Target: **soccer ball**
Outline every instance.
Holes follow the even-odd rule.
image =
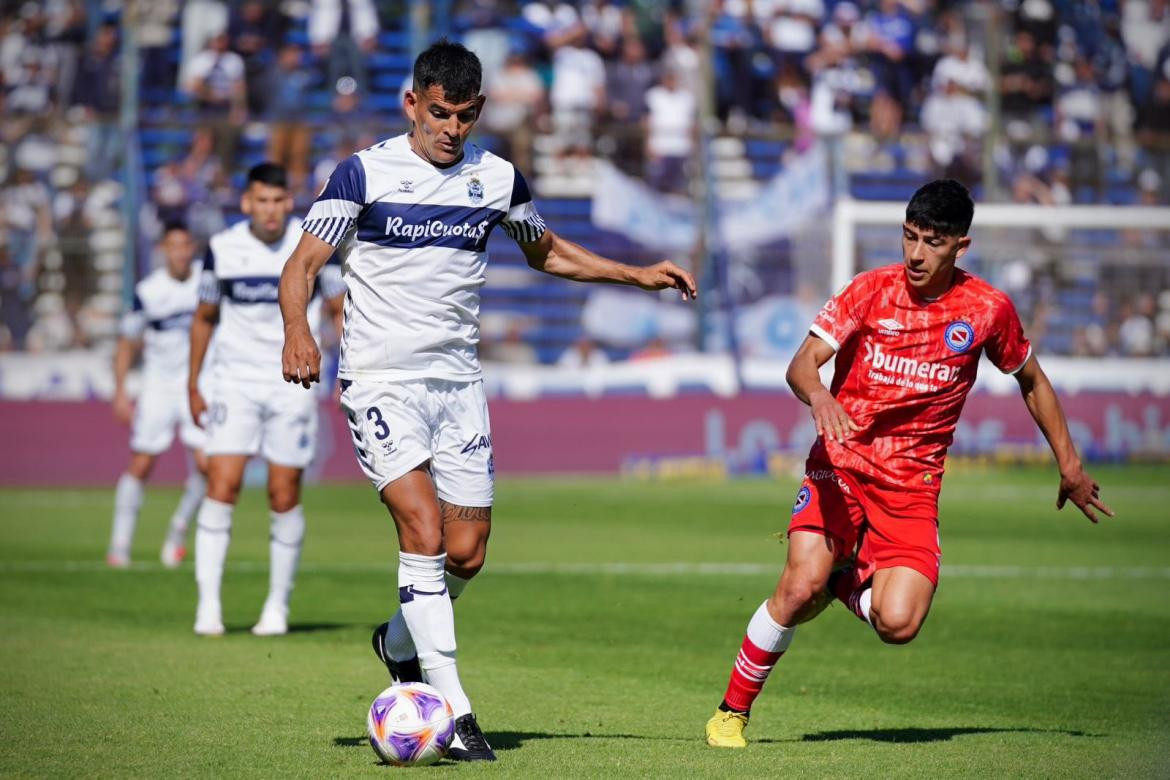
[[[438,690],[424,683],[411,682],[393,685],[380,693],[370,707],[367,720],[369,741],[376,754],[385,762],[397,766],[411,766],[432,764],[445,756],[454,735],[454,716],[451,706]]]

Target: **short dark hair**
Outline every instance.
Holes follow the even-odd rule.
[[[173,231],[177,231],[190,232],[187,223],[181,219],[170,219],[164,223],[161,235],[165,237],[168,234]]]
[[[964,185],[954,179],[940,179],[925,184],[916,191],[907,205],[905,221],[909,224],[936,232],[942,235],[957,236],[965,236],[970,228],[974,213],[974,203],[968,190]]]
[[[479,97],[482,80],[482,67],[478,56],[463,45],[441,38],[419,54],[415,61],[413,73],[413,91],[424,91],[435,84],[442,87],[446,100],[457,104]]]
[[[262,162],[249,169],[246,180],[248,186],[255,182],[287,189],[288,185],[288,179],[286,169],[277,163],[269,162]]]

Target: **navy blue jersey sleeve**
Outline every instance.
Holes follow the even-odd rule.
[[[334,246],[340,244],[366,203],[366,179],[364,167],[358,155],[352,155],[337,166],[309,211],[302,225],[303,230]]]
[[[205,254],[198,292],[198,301],[213,304],[219,304],[221,299],[221,290],[215,268],[214,253],[209,245]]]
[[[537,211],[526,181],[520,172],[514,168],[514,179],[509,211],[500,224],[507,234],[519,243],[530,243],[539,239],[547,229],[545,223]]]

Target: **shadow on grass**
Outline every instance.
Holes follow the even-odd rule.
[[[1075,737],[1099,737],[1105,735],[1093,734],[1077,730],[1045,729],[1026,727],[1015,728],[997,727],[962,727],[916,728],[905,728],[863,729],[824,731],[804,735],[799,741],[806,742],[820,742],[850,740],[867,740],[890,743],[923,743],[949,741],[957,736],[980,734],[1013,733],[1057,734]]]
[[[365,626],[361,623],[349,623],[318,622],[314,623],[291,623],[288,628],[289,634],[311,633],[333,631],[340,631]],[[226,626],[226,633],[230,635],[251,633],[252,624],[238,624]]]
[[[493,749],[498,752],[518,749],[526,742],[535,740],[584,739],[607,739],[685,742],[694,741],[695,737],[666,737],[642,735],[601,733],[595,734],[591,732],[577,733],[558,733],[501,731],[499,732],[487,732],[485,735]],[[356,737],[334,737],[333,742],[334,747],[347,747],[368,746],[368,739],[365,735]]]

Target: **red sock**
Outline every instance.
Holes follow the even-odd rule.
[[[854,571],[851,567],[834,573],[830,577],[828,584],[830,590],[836,598],[840,601],[860,619],[868,623],[867,617],[861,613],[860,598],[866,588],[854,588]]]
[[[732,710],[743,712],[749,711],[755,699],[760,693],[769,674],[784,651],[769,652],[760,648],[745,636],[733,667],[727,690],[724,697],[724,703]]]

